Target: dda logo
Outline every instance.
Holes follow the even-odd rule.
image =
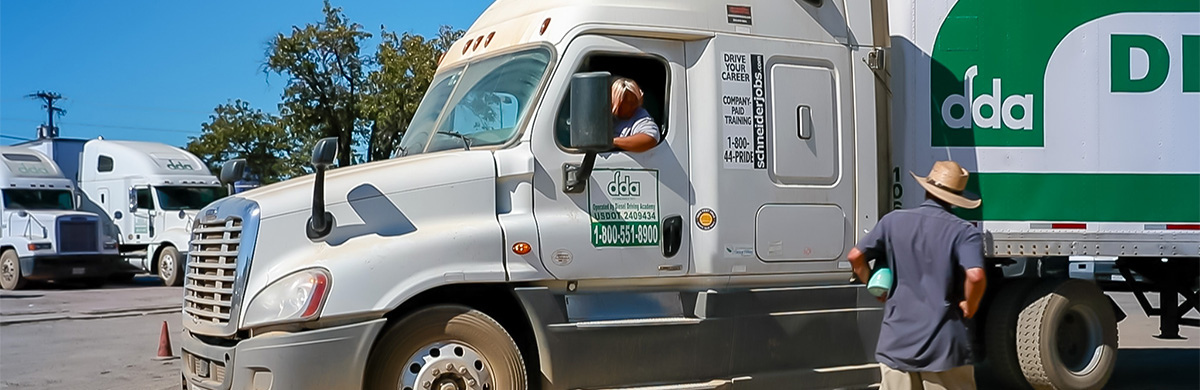
[[[964,73],[963,93],[949,95],[941,105],[941,113],[942,119],[951,129],[971,129],[975,126],[987,129],[1000,129],[1002,126],[1014,130],[1029,130],[1033,128],[1033,117],[1034,95],[1030,94],[1003,96],[1002,91],[1002,81],[999,77],[992,80],[992,90],[991,94],[974,95],[973,86],[974,79],[978,74],[978,65],[973,65]],[[961,107],[961,115],[955,117],[954,112],[954,107]],[[983,111],[984,106],[990,108],[990,115],[986,115]],[[1018,118],[1015,110],[1018,106],[1021,110]]]
[[[36,175],[48,175],[51,173],[49,169],[41,165],[27,165],[22,163],[18,165],[18,172],[23,174]]]
[[[628,175],[623,175],[621,171],[616,171],[614,175],[613,181],[609,182],[607,188],[607,193],[611,196],[641,196],[641,185],[640,181],[632,181]]]
[[[192,165],[187,163],[178,162],[169,159],[166,167],[171,170],[192,170],[194,169]]]

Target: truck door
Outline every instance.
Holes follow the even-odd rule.
[[[691,196],[685,72],[683,42],[665,40],[585,35],[572,40],[551,82],[541,108],[535,118],[531,144],[538,162],[535,180],[534,212],[537,219],[544,266],[556,277],[565,279],[615,277],[631,277],[686,274],[690,263],[690,235],[683,222],[688,221]],[[643,108],[653,117],[663,133],[661,143],[643,153],[619,151],[598,154],[586,189],[579,193],[564,193],[563,164],[579,164],[584,155],[567,151],[563,146],[569,132],[569,83],[573,73],[607,71],[615,76],[631,78],[639,84],[644,94]]]
[[[154,220],[157,216],[154,209],[155,207],[151,188],[147,186],[135,186],[131,192],[131,201],[135,203],[136,209],[130,213],[132,218],[133,228],[134,243],[151,243],[156,232],[154,226]]]

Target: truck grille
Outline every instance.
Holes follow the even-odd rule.
[[[201,222],[196,225],[192,235],[187,265],[187,282],[185,286],[185,296],[184,311],[193,318],[193,322],[215,325],[225,325],[230,321],[238,256],[241,244],[242,232],[242,220],[236,216],[220,221]]]
[[[98,224],[96,220],[90,220],[84,217],[69,217],[58,220],[58,244],[60,253],[85,252],[95,252],[99,249],[98,230]]]

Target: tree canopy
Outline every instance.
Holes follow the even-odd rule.
[[[390,31],[381,26],[374,54],[362,50],[374,36],[349,19],[341,9],[325,1],[322,21],[294,27],[287,33],[279,33],[269,41],[263,71],[286,77],[287,82],[278,106],[278,116],[266,113],[241,100],[234,100],[217,106],[199,137],[192,137],[186,148],[199,156],[213,169],[227,159],[246,158],[251,174],[268,183],[308,172],[308,157],[311,146],[322,137],[338,137],[339,145],[337,164],[341,166],[389,158],[402,137],[432,79],[440,58],[464,32],[444,25],[435,36],[429,38],[414,33]]]

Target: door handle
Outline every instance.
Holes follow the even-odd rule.
[[[663,256],[668,258],[673,256],[679,252],[682,235],[682,217],[678,215],[673,215],[664,219],[662,223],[662,250]]]
[[[811,107],[806,105],[801,105],[797,107],[797,134],[800,139],[807,140],[812,138],[812,120]]]

